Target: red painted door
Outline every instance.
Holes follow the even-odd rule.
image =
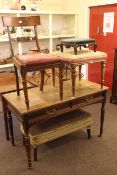
[[[90,22],[89,27],[90,34],[89,34],[91,38],[95,38],[97,42],[97,50],[105,52],[108,54],[108,57],[106,65],[105,78],[105,85],[111,88],[112,88],[113,73],[114,61],[114,48],[117,48],[117,4],[112,4],[114,5],[109,5],[93,7],[90,8]],[[114,29],[113,33],[106,33],[106,36],[104,36],[103,29],[103,25],[104,13],[106,13],[107,12],[114,12]],[[100,64],[95,63],[97,64],[92,64],[88,65],[88,79],[91,81],[99,83],[100,81]]]

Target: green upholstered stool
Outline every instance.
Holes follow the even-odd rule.
[[[65,114],[61,115],[58,117],[51,119],[48,121],[39,125],[36,125],[31,128],[29,132],[29,135],[30,143],[34,148],[34,159],[36,162],[37,158],[37,146],[39,145],[47,142],[53,140],[71,133],[79,130],[83,128],[87,128],[88,137],[89,139],[91,135],[90,132],[90,127],[93,122],[92,118],[91,117],[90,113],[87,112],[83,110],[74,110],[76,111],[69,112]],[[23,129],[21,126],[21,130],[24,136],[24,134]],[[25,135],[24,137],[24,144],[25,142]]]

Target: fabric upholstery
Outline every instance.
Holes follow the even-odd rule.
[[[91,50],[80,50],[76,51],[79,53],[76,55],[75,56],[74,51],[69,49],[70,50],[63,51],[65,52],[56,51],[52,53],[52,55],[61,57],[62,60],[64,57],[64,61],[70,63],[80,63],[78,64],[83,63],[81,64],[86,63],[106,61],[107,57],[107,54],[103,52],[97,51],[95,52]]]
[[[61,44],[66,45],[75,45],[82,44],[95,43],[96,42],[95,39],[89,38],[73,38],[71,39],[65,39],[61,41]]]
[[[35,125],[31,128],[30,128],[29,132],[30,142],[33,146],[37,146],[40,144],[45,143],[48,141],[53,140],[60,137],[71,133],[79,130],[88,126],[91,126],[93,122],[93,119],[91,118],[91,114],[83,110],[79,109],[79,110],[72,111],[67,113],[60,116],[47,121],[46,122],[39,125]],[[23,131],[22,123],[20,127],[22,133],[24,134],[24,129]]]
[[[52,64],[59,63],[63,60],[59,57],[60,56],[47,54],[41,53],[37,53],[35,54],[21,55],[16,55],[15,59],[13,59],[17,61],[15,62],[17,62],[21,65],[34,65],[38,64],[36,65],[41,64],[39,65],[44,64]]]

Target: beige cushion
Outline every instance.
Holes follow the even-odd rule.
[[[95,52],[91,50],[79,50],[77,51],[77,55],[74,54],[74,50],[66,50],[68,51],[59,52],[61,51],[56,51],[51,54],[55,56],[60,56],[62,60],[63,57],[65,59],[63,60],[69,63],[76,63],[80,64],[89,63],[97,62],[106,61],[107,57],[107,54],[103,52],[97,51]]]
[[[55,139],[60,137],[71,133],[79,130],[85,127],[90,126],[93,122],[92,117],[91,119],[90,113],[87,112],[82,110],[77,110],[65,114],[50,120],[42,124],[33,126],[30,130],[29,137],[30,135],[30,142],[33,146],[37,146],[38,145]],[[21,130],[24,134],[23,129],[21,129]]]

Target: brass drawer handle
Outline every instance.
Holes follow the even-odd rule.
[[[54,109],[50,110],[51,111],[47,110],[47,115],[51,115],[55,113],[56,111],[55,107]]]

